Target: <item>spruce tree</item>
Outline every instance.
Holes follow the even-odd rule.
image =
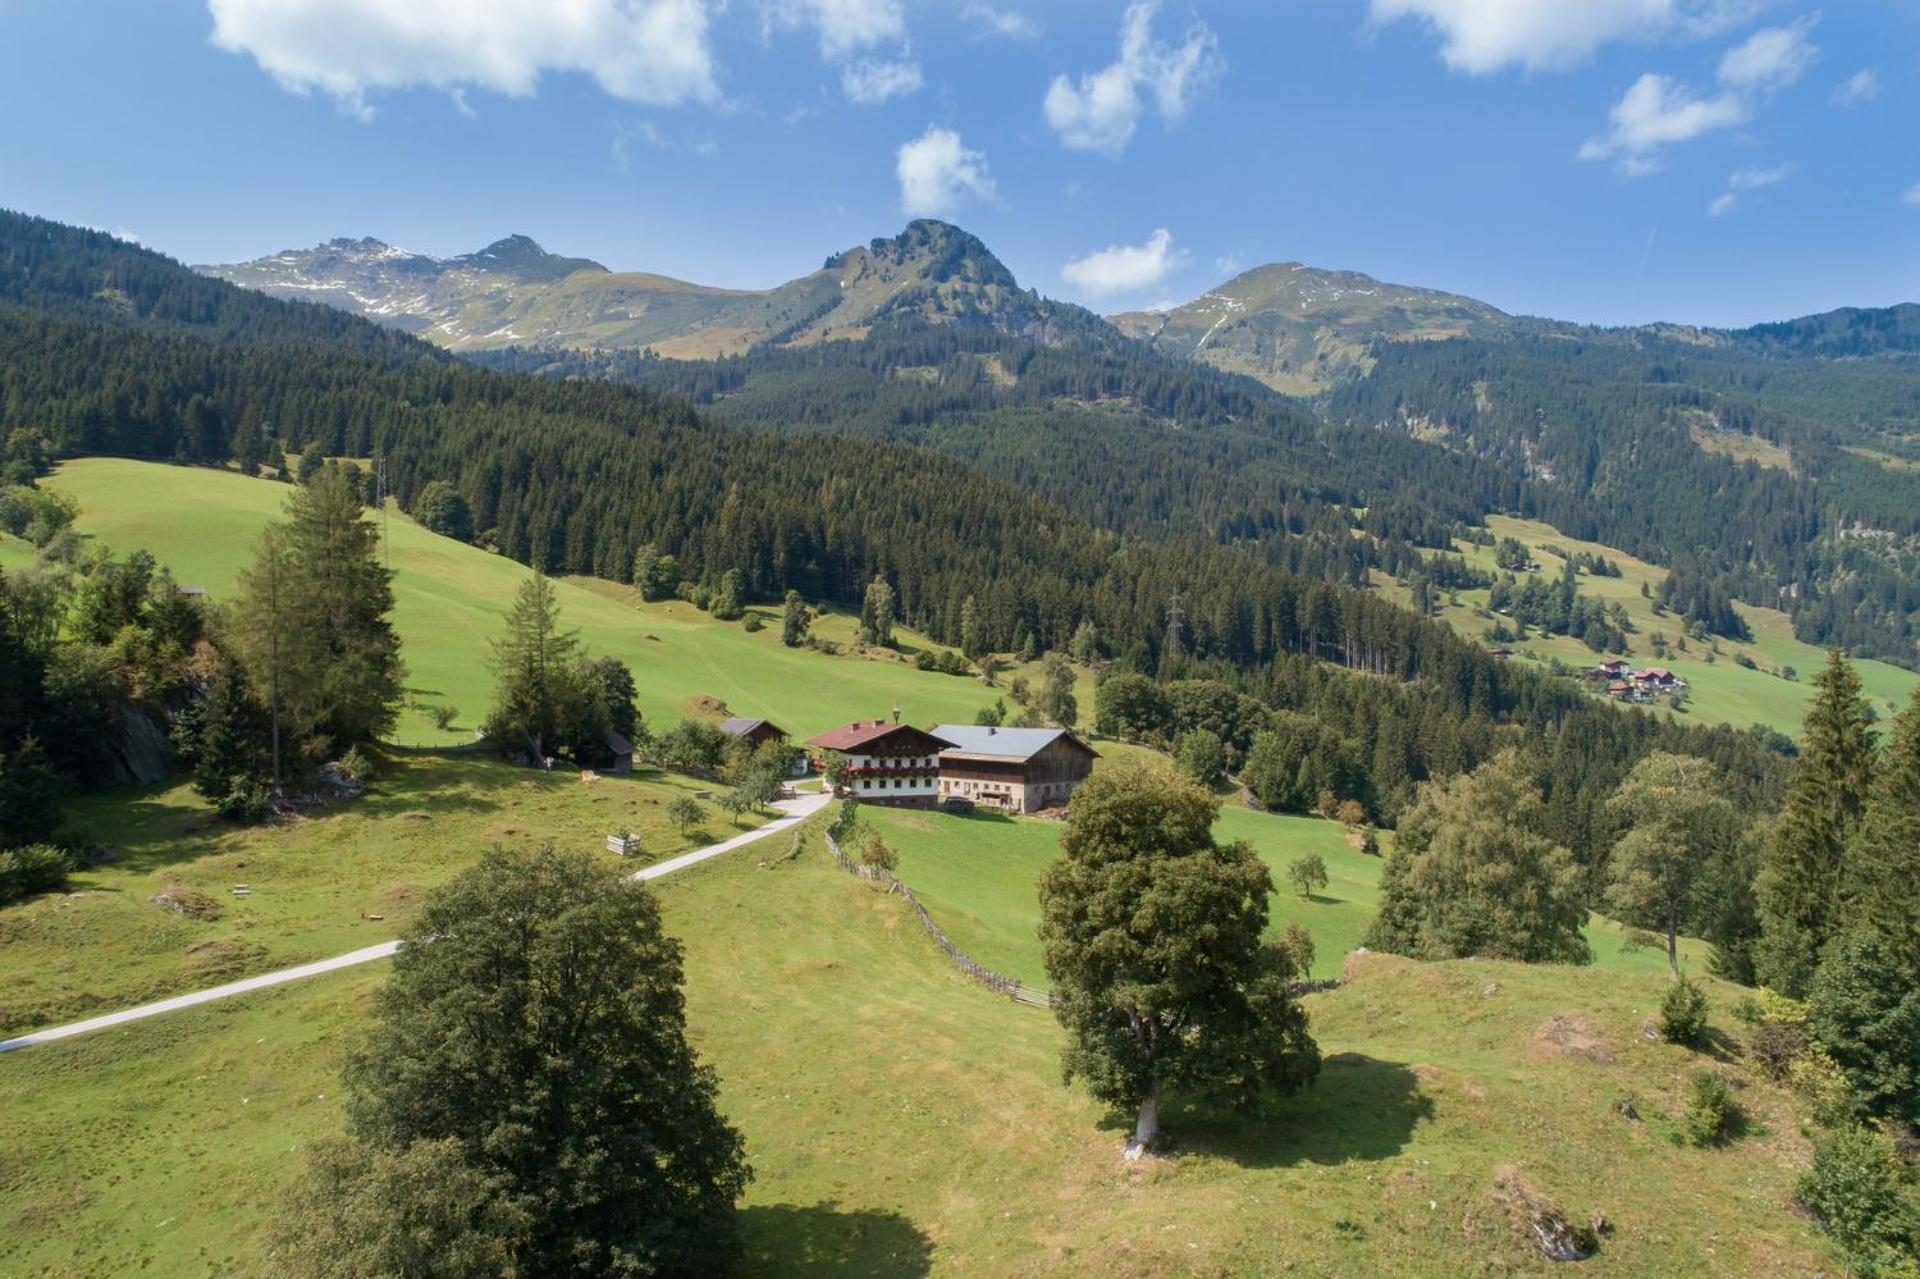
[[[1835,651],[1815,680],[1816,694],[1806,718],[1804,737],[1757,889],[1763,931],[1754,957],[1760,982],[1794,998],[1804,996],[1823,947],[1840,928],[1840,909],[1847,884],[1846,851],[1864,807],[1872,776],[1875,735],[1856,671]]]
[[[737,620],[744,614],[743,578],[738,568],[730,568],[723,574],[710,606],[710,613],[716,620],[729,621]]]
[[[960,634],[961,650],[969,660],[976,659],[988,650],[984,627],[974,596],[970,594],[964,598],[961,613]]]
[[[1894,717],[1888,749],[1876,778],[1849,857],[1849,896],[1861,920],[1881,932],[1916,972],[1920,972],[1920,689],[1916,689],[1908,705]]]
[[[284,740],[324,759],[391,730],[404,691],[400,643],[388,617],[393,606],[392,574],[382,563],[379,528],[366,518],[349,468],[328,466],[292,492],[287,503],[287,523],[270,527],[252,568],[243,573],[234,638],[252,684],[277,702]]]

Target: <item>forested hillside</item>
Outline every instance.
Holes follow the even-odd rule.
[[[709,423],[681,400],[611,383],[530,378],[471,369],[422,344],[329,310],[254,296],[102,235],[11,216],[0,222],[0,406],[8,447],[68,454],[107,453],[270,469],[288,452],[384,457],[396,497],[409,507],[431,481],[447,481],[467,503],[476,540],[546,569],[626,580],[640,548],[675,557],[682,577],[712,587],[734,570],[752,598],[773,599],[791,587],[815,599],[856,605],[876,576],[891,584],[901,616],[944,642],[959,643],[967,604],[989,648],[1066,649],[1077,635],[1123,668],[1167,678],[1210,679],[1225,699],[1313,715],[1330,736],[1304,749],[1344,775],[1373,808],[1391,816],[1421,779],[1473,766],[1512,734],[1549,734],[1565,755],[1560,806],[1570,844],[1598,847],[1591,800],[1656,741],[1712,755],[1771,793],[1779,759],[1753,736],[1685,729],[1599,705],[1548,677],[1499,664],[1475,644],[1366,592],[1262,565],[1209,537],[1134,539],[1092,525],[1057,505],[938,453],[868,437],[739,433]],[[1357,679],[1339,666],[1389,679]]]

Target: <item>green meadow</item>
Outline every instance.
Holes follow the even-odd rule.
[[[342,953],[392,938],[410,922],[425,893],[493,846],[543,842],[604,854],[606,836],[624,830],[641,836],[645,851],[634,864],[728,837],[736,828],[712,803],[698,800],[705,819],[684,834],[664,817],[665,804],[677,794],[698,794],[711,784],[651,771],[583,783],[576,772],[542,773],[477,757],[401,752],[384,758],[369,795],[331,810],[314,810],[272,826],[242,827],[220,820],[185,782],[83,796],[68,811],[72,825],[113,859],[74,874],[70,893],[43,896],[0,909],[0,1034],[78,1018]]]
[[[910,663],[924,639],[902,630],[900,652],[832,656],[780,644],[778,607],[755,610],[768,625],[756,634],[737,624],[718,624],[686,601],[644,603],[630,587],[582,577],[556,583],[564,618],[590,652],[620,657],[636,674],[639,707],[649,724],[667,727],[687,713],[723,704],[730,713],[773,719],[801,739],[848,720],[888,715],[897,705],[910,723],[967,722],[1005,690],[986,688],[974,678],[919,672]],[[471,741],[491,702],[488,650],[528,569],[501,556],[428,532],[395,510],[386,519],[396,602],[393,616],[408,667],[409,702],[394,736],[404,746],[445,746]],[[265,524],[279,517],[289,489],[283,484],[216,470],[103,458],[65,462],[47,483],[79,501],[78,530],[119,554],[145,548],[184,584],[202,586],[215,602],[230,597]],[[855,627],[845,614],[829,612],[815,623],[816,634],[846,644]],[[424,708],[452,704],[460,713],[450,731],[436,730]],[[9,538],[0,567],[30,561],[30,548]]]
[[[722,1080],[722,1107],[745,1134],[756,1175],[743,1209],[749,1275],[1542,1275],[1559,1271],[1534,1249],[1520,1193],[1552,1200],[1578,1221],[1602,1213],[1611,1227],[1582,1275],[1837,1275],[1809,1222],[1784,1208],[1809,1152],[1785,1099],[1767,1084],[1742,1082],[1743,1135],[1727,1148],[1699,1150],[1673,1140],[1690,1073],[1709,1058],[1643,1036],[1665,979],[1658,971],[1517,966],[1477,961],[1422,965],[1381,956],[1354,959],[1342,988],[1306,1000],[1327,1062],[1313,1088],[1250,1115],[1173,1102],[1168,1156],[1132,1165],[1120,1159],[1123,1125],[1059,1079],[1059,1032],[1046,1012],[1005,1000],[955,973],[898,899],[833,868],[816,836],[796,860],[729,855],[657,884],[668,925],[685,943],[691,1035]],[[279,1196],[301,1169],[307,1145],[340,1127],[339,1065],[384,968],[375,966],[0,1057],[0,1110],[9,1120],[0,1160],[0,1272],[45,1278],[135,1273],[240,1276],[261,1273]],[[1728,1028],[1732,991],[1713,983],[1715,1028]]]
[[[1651,599],[1641,596],[1641,585],[1656,593],[1668,570],[1603,545],[1564,536],[1551,526],[1537,521],[1490,515],[1486,524],[1496,538],[1513,536],[1531,549],[1545,579],[1557,579],[1565,560],[1545,547],[1603,555],[1621,567],[1622,577],[1579,577],[1581,593],[1624,606],[1636,631],[1628,637],[1636,665],[1662,664],[1689,682],[1689,693],[1680,716],[1699,723],[1760,724],[1797,737],[1811,696],[1811,677],[1826,661],[1825,651],[1794,638],[1791,619],[1781,611],[1736,604],[1755,636],[1750,643],[1719,639],[1716,645],[1688,639],[1686,652],[1670,646],[1666,658],[1653,658],[1649,636],[1662,631],[1673,642],[1684,636],[1685,623],[1672,615],[1656,616]],[[1909,699],[1920,675],[1878,660],[1855,662],[1866,692],[1884,719]],[[1516,646],[1518,660],[1585,668],[1604,658],[1575,638],[1535,634]],[[1463,633],[1483,638],[1494,622],[1475,613],[1486,608],[1487,590],[1457,592],[1458,604],[1447,602],[1447,593],[1437,592],[1438,616]],[[1456,543],[1454,550],[1479,569],[1497,573],[1493,547]],[[1376,573],[1376,584],[1393,599],[1410,600],[1409,590]],[[1753,661],[1752,669],[1739,665],[1737,655]]]
[[[1039,988],[1047,985],[1037,933],[1039,914],[1036,884],[1042,867],[1059,855],[1060,822],[979,812],[968,815],[868,807],[862,810],[861,823],[879,833],[899,857],[898,872],[957,946],[986,967]],[[1338,977],[1345,956],[1359,946],[1378,905],[1381,857],[1362,853],[1340,825],[1320,818],[1262,813],[1227,804],[1216,821],[1215,838],[1223,842],[1246,840],[1270,867],[1276,887],[1270,902],[1270,930],[1276,935],[1291,922],[1301,923],[1315,939],[1314,979]],[[1597,972],[1655,975],[1665,971],[1664,954],[1633,942],[1629,932],[1596,915],[1586,929]],[[1287,865],[1310,852],[1322,856],[1331,882],[1308,900],[1299,896],[1284,877]],[[1697,973],[1705,968],[1706,946],[1683,938],[1683,957]],[[1391,847],[1392,832],[1382,832],[1383,852]]]

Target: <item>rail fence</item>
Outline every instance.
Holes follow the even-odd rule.
[[[843,852],[833,831],[830,827],[825,833],[826,845],[840,868],[854,875],[884,884],[890,892],[903,896],[926,932],[939,946],[956,968],[972,979],[1020,1003],[1040,1008],[1052,1008],[1053,999],[1050,992],[1032,987],[984,967],[960,949],[934,920],[908,885],[886,869],[867,866],[851,859]]]

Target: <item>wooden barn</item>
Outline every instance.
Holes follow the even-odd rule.
[[[953,743],[939,755],[939,793],[942,800],[964,801],[1023,814],[1066,804],[1077,786],[1088,777],[1098,753],[1068,730],[1055,728],[1008,728],[996,726],[937,725],[932,733]]]

